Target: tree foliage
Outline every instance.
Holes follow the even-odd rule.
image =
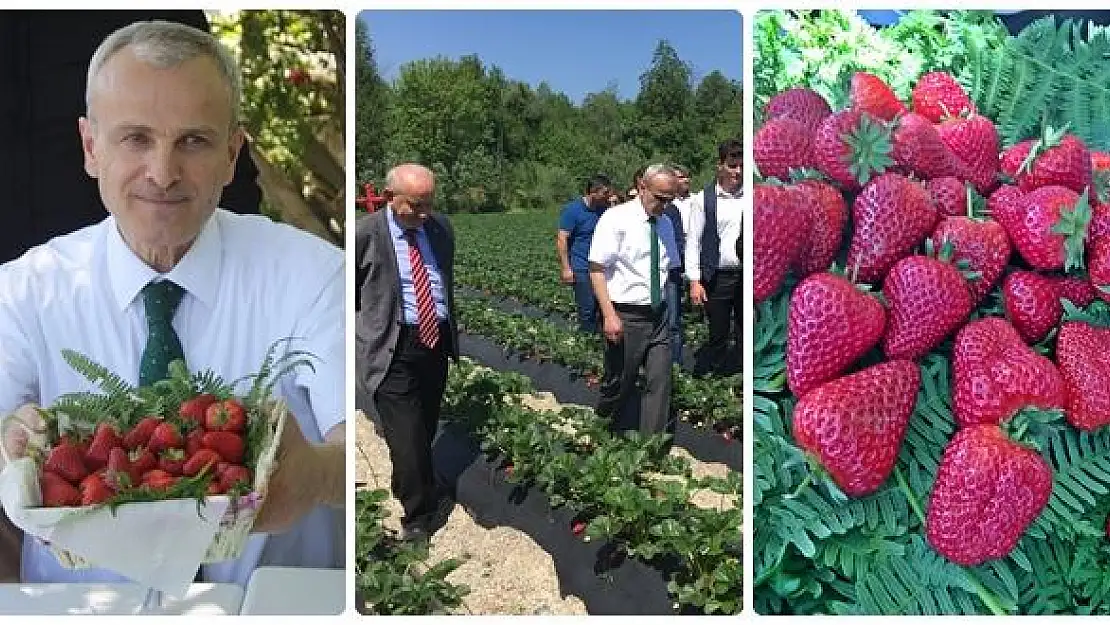
[[[475,55],[453,60],[440,57],[414,61],[403,66],[392,84],[384,83],[375,65],[372,41],[359,23],[356,66],[357,104],[356,153],[359,181],[381,184],[385,171],[394,163],[411,160],[426,164],[437,172],[437,204],[451,213],[550,208],[581,192],[583,180],[594,173],[607,173],[620,187],[629,187],[634,170],[652,160],[669,160],[690,168],[696,184],[711,179],[719,141],[742,135],[742,97],[741,85],[715,70],[697,82],[691,68],[667,41],[660,41],[640,80],[640,92],[632,101],[621,100],[614,85],[585,97],[580,105],[543,82],[535,86],[507,78],[499,67],[487,65]]]

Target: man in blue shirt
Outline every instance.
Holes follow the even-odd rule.
[[[561,282],[574,287],[580,330],[587,332],[597,332],[598,304],[590,284],[588,257],[595,227],[601,215],[608,206],[613,187],[609,178],[601,174],[590,177],[585,186],[585,195],[566,204],[561,212],[557,240],[557,247],[561,268]]]

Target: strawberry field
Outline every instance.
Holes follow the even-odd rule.
[[[1110,614],[1110,360],[1110,158],[1110,31],[1090,24],[1044,18],[1011,35],[996,15],[980,12],[909,12],[897,24],[877,29],[844,12],[762,12],[756,23],[756,163],[754,263],[754,608],[763,614]]]
[[[444,409],[445,416],[468,432],[482,453],[483,478],[460,482],[460,503],[470,500],[493,509],[475,514],[523,528],[558,559],[580,562],[559,584],[578,591],[591,612],[736,614],[740,609],[740,377],[701,379],[676,366],[673,402],[681,420],[674,439],[683,456],[668,451],[662,436],[613,435],[591,409],[602,370],[603,339],[576,331],[572,289],[558,284],[553,240],[556,215],[547,213],[511,214],[451,216],[457,239],[458,308],[464,355],[497,370],[453,366]],[[552,392],[565,407],[554,413],[535,410],[513,398],[537,390]],[[507,500],[525,493],[542,501],[535,515],[548,520],[527,529],[530,504],[508,505]],[[711,477],[704,468],[711,465],[723,468]],[[704,322],[691,318],[689,326],[704,327]]]

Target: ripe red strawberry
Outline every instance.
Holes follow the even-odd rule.
[[[965,166],[967,179],[974,184],[978,192],[985,195],[995,188],[1000,167],[999,158],[999,136],[993,121],[981,115],[973,114],[969,116],[948,119],[936,126],[942,141]]]
[[[210,449],[202,449],[188,459],[183,468],[184,475],[191,476],[195,476],[203,470],[212,470],[221,461],[221,457],[214,451]]]
[[[203,448],[211,450],[217,453],[219,457],[234,465],[242,462],[244,455],[244,443],[243,439],[240,435],[230,432],[206,432],[203,437],[202,444]]]
[[[195,454],[196,452],[204,447],[203,440],[206,432],[202,429],[193,429],[185,437],[185,454],[187,457]]]
[[[882,305],[875,297],[862,292],[846,278],[828,273],[814,274],[799,283],[791,295],[788,322],[786,356],[788,385],[792,392],[799,397],[842,374],[878,343],[882,336],[886,321],[886,315]]]
[[[159,458],[158,468],[167,473],[174,476],[179,476],[183,474],[186,457],[182,450],[174,448],[163,451]]]
[[[1052,487],[1052,474],[1049,465],[1036,451],[1012,441],[995,425],[976,425],[958,431],[944,451],[930,498],[926,522],[926,537],[931,546],[948,560],[963,566],[973,566],[1008,555],[1026,530],[1048,502]]]
[[[58,440],[58,445],[68,445],[76,448],[80,453],[82,458],[84,458],[88,450],[88,440],[81,438],[74,434],[62,434]]]
[[[220,485],[224,492],[230,491],[233,487],[240,483],[244,484],[248,487],[253,486],[251,471],[247,468],[241,465],[229,465],[226,469],[219,477]]]
[[[812,132],[817,128],[821,121],[831,113],[831,109],[823,97],[814,91],[807,88],[792,88],[775,95],[766,103],[764,110],[764,120],[770,120],[780,118],[789,118],[799,122]]]
[[[1095,294],[1102,299],[1110,302],[1110,237],[1104,236],[1094,241],[1090,246],[1088,253],[1088,267],[1090,283]]]
[[[1091,151],[1092,169],[1094,170],[1110,170],[1110,153],[1095,151]]]
[[[968,215],[967,196],[967,189],[964,182],[953,176],[947,176],[927,180],[926,185],[928,190],[935,203],[940,218],[947,217],[964,216]]]
[[[931,72],[921,76],[913,89],[911,96],[913,111],[921,115],[933,123],[939,123],[942,119],[976,111],[975,106],[963,88],[952,75],[946,72]]]
[[[143,475],[142,481],[142,485],[150,488],[154,490],[166,490],[177,484],[178,478],[160,469],[154,469]]]
[[[1085,196],[1079,196],[1069,189],[1057,186],[1040,187],[1024,195],[1021,204],[1025,210],[995,217],[1006,230],[1011,241],[1024,260],[1033,268],[1046,271],[1061,270],[1070,271],[1083,265],[1083,254],[1090,214],[1090,205]]]
[[[148,448],[141,448],[131,452],[130,457],[133,475],[139,476],[133,483],[137,484],[145,473],[158,467],[158,459]]]
[[[906,361],[889,361],[821,385],[800,398],[793,415],[793,437],[799,446],[817,458],[836,484],[849,496],[861,497],[876,491],[886,480],[892,470],[917,398],[921,375],[916,364]]]
[[[1009,274],[1004,280],[1002,289],[1004,309],[1007,317],[1024,340],[1028,343],[1037,343],[1044,339],[1060,320],[1063,313],[1059,292],[1054,279],[1032,272],[1019,271]]]
[[[883,293],[889,304],[888,326],[883,339],[883,349],[888,358],[914,360],[920,358],[936,347],[965,321],[974,307],[970,289],[959,269],[949,262],[951,249],[943,250],[937,259],[927,256],[912,256],[902,259],[892,268],[883,285]]]
[[[206,495],[211,496],[222,495],[225,491],[221,489],[218,480],[210,482],[206,488]]]
[[[796,273],[801,277],[827,270],[835,259],[836,255],[840,248],[848,212],[847,205],[841,192],[827,182],[815,180],[804,180],[794,187],[807,196],[812,203],[810,235],[807,243],[802,249],[795,267]]]
[[[43,471],[57,474],[65,479],[71,484],[77,484],[88,475],[89,471],[85,464],[84,458],[78,448],[71,443],[60,443],[51,449],[43,465]]]
[[[897,261],[906,256],[932,231],[937,221],[936,211],[925,187],[899,174],[885,173],[874,179],[855,199],[852,209],[854,229],[845,267],[854,269],[858,265],[858,278],[862,283],[879,281]]]
[[[961,160],[956,157],[941,139],[938,131],[930,121],[915,113],[908,113],[897,120],[893,135],[893,157],[900,171],[925,180],[950,176],[962,179],[968,178],[967,168]]]
[[[243,406],[238,400],[231,399],[211,404],[206,411],[205,430],[212,431],[242,432],[246,425],[246,414]]]
[[[1110,328],[1092,326],[1086,323],[1070,321],[1064,323],[1059,332],[1056,348],[1057,363],[1067,386],[1069,398],[1066,416],[1069,423],[1081,430],[1092,431],[1110,423]]]
[[[165,450],[173,448],[180,448],[182,445],[182,437],[177,426],[168,422],[162,422],[157,426],[152,434],[147,446],[153,453],[158,454]]]
[[[202,427],[205,425],[207,408],[218,401],[216,397],[210,394],[201,394],[182,403],[179,407],[178,412],[181,418],[185,421],[192,422]]]
[[[81,495],[80,506],[91,506],[96,505],[108,500],[115,494],[113,490],[105,480],[103,476],[99,474],[93,474],[86,477],[81,483],[79,488]]]
[[[989,317],[967,323],[957,335],[953,351],[953,407],[957,422],[962,428],[981,423],[1002,424],[1027,405],[1045,409],[1064,409],[1068,398],[1063,378],[1052,361],[1031,349],[1007,321],[997,317]]]
[[[147,445],[151,435],[162,421],[160,418],[153,416],[148,416],[139,421],[131,430],[127,432],[123,438],[123,446],[128,450],[133,450]]]
[[[876,117],[885,121],[892,121],[896,116],[907,113],[905,105],[898,99],[896,95],[882,79],[872,74],[864,72],[856,72],[851,79],[849,98],[853,108],[865,111]]]
[[[775,293],[781,286],[791,265],[795,263],[808,239],[811,222],[810,211],[798,204],[799,192],[788,187],[759,184],[755,186],[754,207],[754,269],[753,282],[754,302],[758,304]]]
[[[954,248],[953,261],[958,262],[966,259],[971,271],[979,273],[979,277],[968,280],[968,286],[972,295],[973,303],[977,304],[994,286],[1001,277],[1011,255],[1011,247],[1004,228],[994,220],[979,220],[961,216],[944,218],[938,225],[931,238],[934,249],[941,249],[945,242],[950,242]]]
[[[139,484],[141,478],[141,472],[135,471],[127,451],[122,447],[116,447],[111,450],[105,476],[108,484],[115,490],[119,490]]]
[[[828,115],[820,124],[813,139],[813,163],[818,170],[845,189],[851,191],[858,190],[876,175],[880,174],[893,165],[890,131],[874,116],[858,110],[849,109]]]
[[[40,490],[44,507],[71,507],[81,505],[81,492],[64,477],[46,470],[40,477]]]
[[[1110,203],[1092,202],[1092,215],[1088,230],[1088,240],[1093,241],[1106,236],[1110,236]]]
[[[86,465],[93,471],[106,467],[112,448],[123,446],[123,441],[114,425],[102,421],[97,426],[85,457]]]
[[[1058,277],[1054,280],[1061,298],[1069,300],[1078,307],[1085,308],[1097,299],[1096,290],[1090,281],[1082,278],[1065,276]],[[1094,260],[1090,259],[1088,263],[1094,265]]]
[[[1002,225],[1008,220],[1022,219],[1024,215],[1023,193],[1014,185],[1002,185],[992,193],[987,201],[987,213]]]
[[[1043,187],[1058,186],[1070,189],[1076,193],[1084,193],[1092,183],[1093,170],[1090,152],[1082,140],[1061,130],[1057,132],[1048,127],[1044,136],[1032,145],[1029,154],[1018,172],[1017,179],[1019,187],[1026,192]]]
[[[1003,151],[1000,157],[1000,171],[1017,183],[1019,175],[1019,171],[1026,160],[1036,141],[1031,139],[1020,142]]]
[[[756,132],[753,139],[754,158],[760,174],[766,178],[777,178],[785,182],[789,179],[791,170],[798,170],[812,167],[812,132],[801,123],[792,119],[784,117],[769,121]]]

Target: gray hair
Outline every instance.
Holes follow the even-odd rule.
[[[241,79],[237,62],[230,52],[209,33],[187,25],[164,21],[140,21],[116,30],[103,41],[92,56],[89,67],[86,86],[86,107],[89,107],[94,83],[106,63],[117,53],[130,46],[139,59],[159,69],[172,68],[198,57],[206,56],[214,61],[229,90],[229,104],[233,126],[239,122],[239,108],[242,90]]]
[[[641,180],[645,182],[650,179],[658,175],[663,174],[674,177],[676,175],[673,167],[662,163],[657,163],[648,166],[644,171]]]

